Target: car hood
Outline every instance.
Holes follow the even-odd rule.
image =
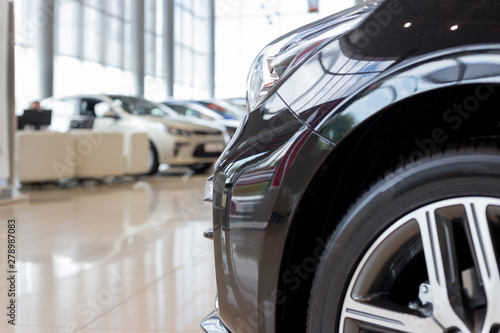
[[[162,123],[168,126],[176,127],[182,129],[193,131],[201,131],[210,132],[223,131],[222,127],[218,125],[210,123],[206,121],[194,119],[188,118],[190,119],[185,119],[182,117],[170,118],[154,116],[140,116],[140,118],[154,121]]]
[[[465,46],[498,43],[499,37],[499,21],[496,13],[500,12],[500,3],[493,0],[482,0],[475,2],[462,0],[438,1],[372,0],[337,13],[297,29],[273,41],[262,51],[272,63],[274,72],[278,77],[275,87],[286,81],[297,68],[320,56],[321,68],[328,74],[348,74],[381,73],[406,60],[444,50],[450,50]],[[343,58],[349,58],[352,62],[342,62]],[[249,78],[255,74],[251,70]],[[352,61],[360,61],[356,65]]]

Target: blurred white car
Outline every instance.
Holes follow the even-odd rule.
[[[88,128],[100,131],[138,131],[147,133],[150,141],[149,164],[151,174],[156,173],[161,163],[177,166],[188,166],[198,172],[202,172],[210,168],[224,149],[229,140],[229,136],[223,127],[210,124],[201,120],[195,120],[180,116],[165,106],[141,98],[118,95],[80,95],[60,98],[49,98],[41,102],[43,109],[52,109],[52,124],[49,129],[56,131],[67,131],[73,129]]]

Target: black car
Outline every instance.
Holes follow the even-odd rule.
[[[214,176],[208,182],[207,198],[213,201],[213,230],[205,233],[214,240],[217,283],[216,311],[202,322],[202,327],[209,332],[500,332],[500,3],[496,1],[379,0],[367,2],[289,33],[270,44],[258,56],[249,73],[247,97],[249,113],[217,163]]]

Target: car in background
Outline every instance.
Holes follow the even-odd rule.
[[[240,120],[247,114],[246,110],[242,110],[241,108],[223,100],[215,99],[203,99],[199,100],[194,100],[194,102],[198,103],[220,114],[228,119],[236,119]]]
[[[162,103],[167,106],[179,114],[184,116],[189,117],[205,120],[215,124],[218,124],[224,126],[231,138],[234,135],[242,117],[238,119],[238,113],[233,116],[229,117],[220,111],[215,111],[197,102],[189,100],[169,100]]]
[[[222,100],[224,101],[231,104],[236,106],[243,110],[245,112],[247,112],[246,98],[242,97],[236,97],[232,98],[226,98]]]
[[[202,172],[210,168],[213,163],[222,152],[229,138],[224,128],[179,116],[173,111],[162,105],[151,102],[142,98],[118,95],[80,95],[76,96],[57,98],[50,98],[42,101],[42,108],[52,109],[52,121],[51,130],[60,131],[65,131],[77,129],[93,129],[99,131],[130,131],[147,132],[150,141],[149,162],[149,173],[153,174],[157,172],[159,165],[164,163],[174,166],[187,166],[198,172]]]
[[[214,176],[207,180],[206,199],[213,202],[213,228],[204,235],[213,239],[217,287],[215,311],[201,323],[206,332],[464,332],[500,333],[500,2],[489,0],[408,1],[371,0],[298,29],[272,42],[258,55],[249,72],[247,93],[249,113],[214,168]]]

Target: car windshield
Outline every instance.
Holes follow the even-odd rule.
[[[176,117],[176,113],[165,106],[160,104],[154,103],[144,99],[132,97],[113,95],[108,96],[112,99],[114,104],[122,108],[127,112],[136,115],[147,115],[165,117]]]

